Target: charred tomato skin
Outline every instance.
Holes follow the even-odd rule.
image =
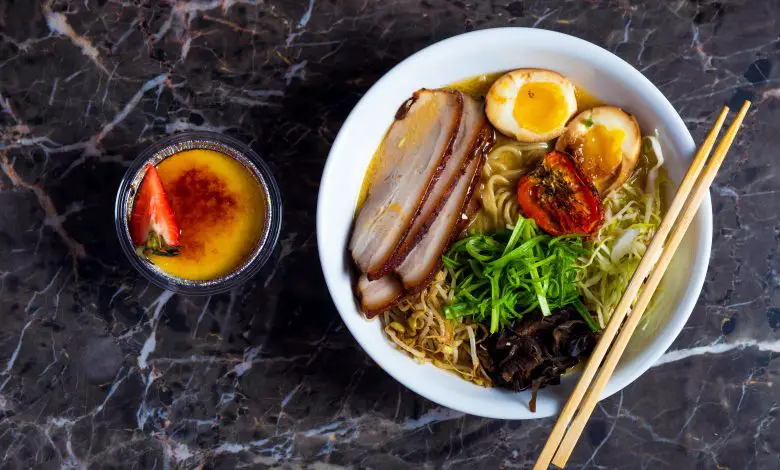
[[[582,172],[575,161],[567,153],[553,150],[545,155],[539,167],[519,179],[517,187],[517,200],[525,217],[533,218],[542,230],[555,236],[570,234],[590,235],[596,232],[603,221],[604,214],[602,201],[594,185]]]

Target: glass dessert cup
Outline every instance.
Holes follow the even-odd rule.
[[[188,132],[164,139],[144,150],[128,169],[120,185],[115,204],[115,224],[120,245],[133,266],[148,280],[158,286],[174,292],[191,295],[208,295],[226,291],[245,282],[255,275],[271,255],[277,243],[281,227],[282,203],[279,189],[269,168],[254,151],[236,139],[219,134],[204,132]],[[174,165],[174,155],[186,168],[188,164],[204,166],[216,165],[239,168],[240,177],[249,182],[250,191],[254,197],[245,201],[256,201],[258,206],[237,215],[236,224],[257,227],[257,234],[250,239],[245,237],[240,239],[243,246],[232,246],[230,237],[226,246],[213,236],[207,239],[217,249],[231,254],[236,260],[228,269],[212,270],[207,257],[203,265],[209,275],[186,276],[175,272],[189,272],[185,269],[175,269],[179,256],[171,257],[172,263],[156,255],[151,255],[134,244],[131,234],[130,220],[134,202],[141,184],[147,172],[147,163],[159,168],[165,185],[165,172],[160,165],[168,169],[181,165]],[[186,221],[201,218],[200,214],[181,214],[183,208],[175,206],[185,198],[178,198],[174,187],[174,212],[179,212],[176,217],[186,216],[182,231],[186,230]],[[199,220],[208,232],[218,231],[224,222],[210,223],[206,220]],[[196,196],[190,193],[185,200],[200,203]],[[189,245],[183,244],[181,252],[186,254]],[[165,192],[171,195],[171,188],[166,184]],[[246,217],[256,217],[263,220],[245,220]],[[201,161],[197,158],[216,155]],[[189,260],[189,265],[196,265],[197,261]],[[242,254],[236,256],[236,250],[240,250]],[[207,152],[188,152],[194,150]],[[195,189],[203,186],[191,186]]]

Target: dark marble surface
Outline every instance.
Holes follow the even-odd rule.
[[[370,361],[343,326],[326,292],[317,258],[314,215],[318,182],[325,157],[342,121],[367,88],[398,61],[432,42],[473,29],[512,25],[549,28],[582,37],[615,52],[646,74],[671,100],[699,140],[721,104],[753,98],[754,106],[714,188],[715,238],[707,282],[687,327],[661,361],[638,381],[600,405],[573,457],[571,468],[772,469],[780,467],[780,359],[780,221],[780,107],[780,4],[775,1],[444,1],[157,1],[63,1],[1,0],[0,5],[0,373],[0,454],[3,468],[380,468],[530,468],[553,421],[509,422],[477,418],[444,409],[406,390]],[[270,162],[281,186],[286,208],[282,238],[274,257],[252,283],[225,295],[190,299],[160,291],[134,273],[117,245],[112,219],[113,199],[122,174],[139,150],[163,136],[190,129],[221,131],[246,141]]]

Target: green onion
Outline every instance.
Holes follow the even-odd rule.
[[[598,330],[598,325],[581,300],[576,285],[578,273],[583,267],[576,260],[587,253],[581,237],[570,235],[553,237],[540,231],[533,220],[520,217],[514,229],[492,234],[476,234],[457,241],[441,259],[455,281],[452,301],[444,310],[446,317],[452,319],[469,316],[477,321],[489,323],[491,333],[497,332],[500,328],[530,312],[539,309],[545,316],[560,308],[571,306],[577,310],[593,331]]]

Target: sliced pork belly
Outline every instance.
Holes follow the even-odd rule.
[[[387,264],[400,242],[407,233],[420,211],[449,157],[463,111],[463,95],[457,92],[444,90],[423,90],[419,91],[401,107],[379,151],[379,168],[371,184],[367,198],[357,217],[350,244],[350,248],[354,261],[369,280],[376,280],[392,269]]]
[[[458,133],[454,141],[451,154],[422,207],[407,234],[396,250],[389,264],[390,269],[400,265],[412,249],[426,233],[435,219],[437,214],[443,208],[454,188],[459,177],[466,169],[477,153],[477,148],[480,144],[482,134],[487,126],[487,120],[483,111],[481,102],[464,94],[463,116],[460,121]]]
[[[400,282],[394,274],[388,274],[375,281],[370,281],[364,273],[359,279],[357,286],[358,294],[361,301],[361,308],[368,318],[372,318],[392,306],[396,301],[400,299],[403,293],[403,288]]]
[[[404,261],[396,270],[407,293],[418,291],[426,286],[437,269],[442,255],[452,240],[460,230],[462,218],[469,205],[471,196],[480,180],[482,167],[484,163],[484,155],[480,154],[477,158],[473,158],[467,169],[458,180],[452,193],[428,231],[410,252]]]

